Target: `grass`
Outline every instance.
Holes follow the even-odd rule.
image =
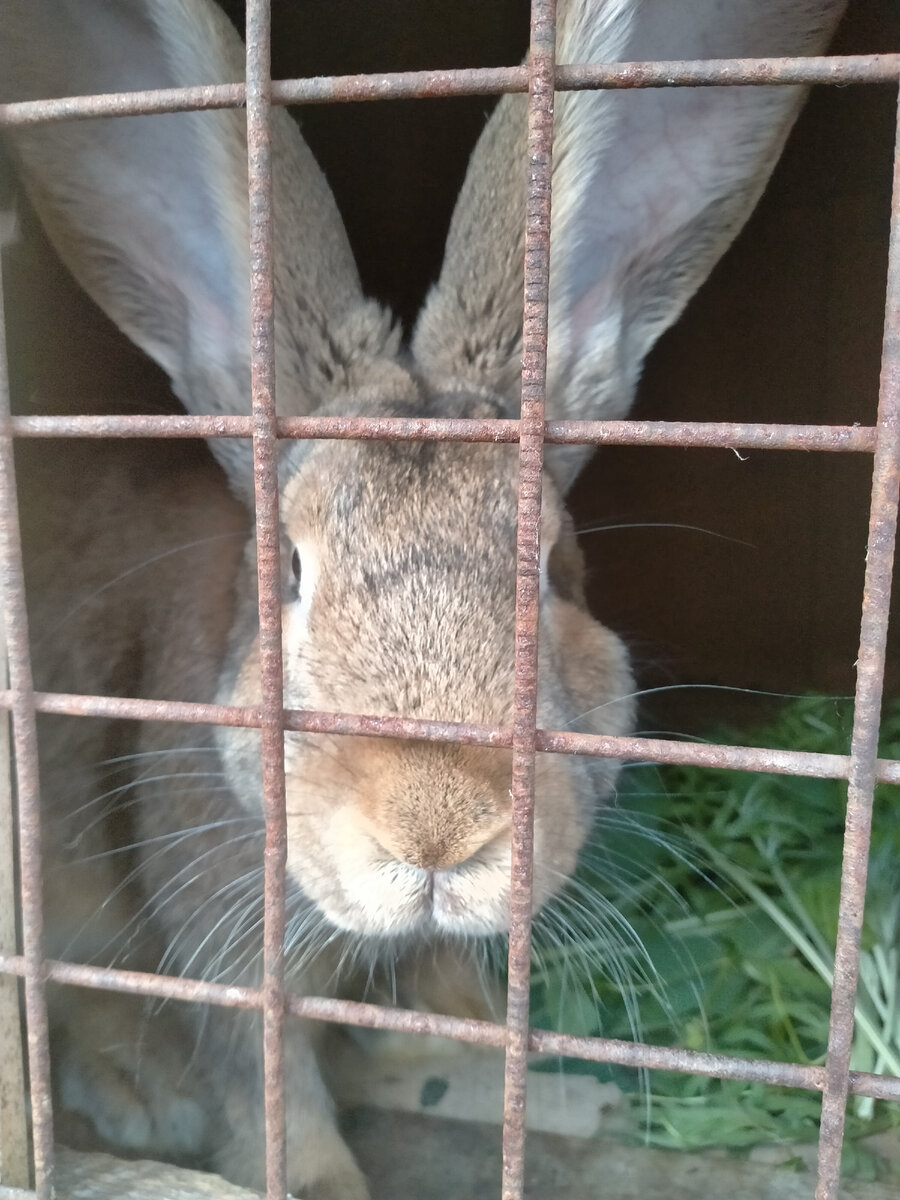
[[[627,787],[599,823],[596,840],[577,878],[568,935],[538,948],[532,1001],[534,1024],[573,1033],[630,1038],[742,1056],[821,1064],[825,1056],[837,915],[846,784],[836,781],[693,768],[640,766],[627,772]],[[737,1150],[765,1143],[809,1142],[817,1136],[820,1099],[814,1092],[657,1072],[650,1074],[568,1061],[562,1069],[593,1072],[620,1084],[642,1114],[643,1139],[654,1145],[692,1150],[715,1147]],[[900,1075],[900,788],[883,786],[876,793],[852,1063],[855,1069]],[[850,706],[825,699],[790,702],[769,726],[753,731],[714,730],[713,741],[834,753],[848,752]],[[859,1142],[866,1135],[900,1124],[900,1106],[855,1097],[848,1106],[845,1169],[872,1176],[879,1164]],[[900,759],[899,702],[886,708],[881,754]],[[594,891],[601,897],[591,920],[585,914],[584,897]],[[559,1062],[538,1069],[560,1069]]]

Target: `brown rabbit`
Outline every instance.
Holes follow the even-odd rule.
[[[322,441],[287,443],[280,462],[286,707],[508,724],[511,715],[517,459],[513,446]],[[41,689],[258,705],[259,685],[250,445],[243,440],[211,439],[218,468],[181,447],[133,445],[22,449],[37,684]],[[562,94],[557,96],[548,393],[550,417],[619,417],[627,411],[646,351],[675,319],[742,224],[764,186],[802,97],[793,87]],[[50,953],[232,982],[259,982],[262,913],[262,841],[259,740],[255,731],[148,723],[140,727],[58,720],[42,723]],[[288,830],[288,976],[295,991],[347,995],[383,964],[396,971],[401,999],[431,992],[442,959],[477,977],[477,939],[506,930],[510,863],[509,753],[489,749],[287,733],[285,740]],[[451,227],[443,269],[405,351],[389,313],[362,296],[349,247],[327,186],[288,114],[274,111],[278,402],[281,414],[516,416],[521,354],[526,99],[503,98],[477,144]],[[25,187],[59,253],[95,300],[163,368],[189,412],[247,412],[249,347],[245,128],[241,112],[226,111],[35,126],[9,138]],[[224,1176],[259,1187],[263,1179],[261,1041],[254,1017],[224,1009],[135,1020],[114,997],[76,1008],[62,992],[55,1002],[58,1095],[107,1140],[127,1150],[180,1159],[211,1157]],[[1,99],[238,80],[244,68],[240,40],[211,0],[0,0]],[[559,62],[813,53],[824,45],[844,0],[571,0],[559,3]],[[549,452],[542,529],[539,725],[619,735],[632,727],[632,682],[624,646],[585,611],[580,555],[562,501],[585,451]],[[367,1186],[338,1132],[317,1057],[320,1032],[297,1022],[286,1040],[289,1187],[307,1197],[364,1198]],[[535,812],[535,909],[551,901],[571,874],[595,813],[615,783],[616,763],[549,755],[539,758]]]

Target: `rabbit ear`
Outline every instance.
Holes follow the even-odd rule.
[[[249,413],[249,256],[246,131],[244,113],[233,110],[66,122],[17,129],[10,138],[27,189],[57,249],[82,284],[114,321],[169,374],[175,391],[190,413]],[[244,51],[239,37],[217,5],[205,0],[4,0],[0,4],[0,98],[9,100],[240,81],[244,75]],[[283,109],[272,112],[276,253],[276,365],[281,413],[301,415],[352,379],[353,372],[372,358],[396,354],[398,338],[387,313],[363,299],[354,262],[331,192],[291,118]],[[252,489],[249,442],[214,438],[211,444],[240,494]]]
[[[678,316],[748,217],[777,158],[804,93],[795,87],[713,87],[558,93],[555,113],[547,409],[551,418],[612,418],[622,416],[630,405],[644,357],[658,337]],[[516,384],[521,352],[525,106],[522,96],[502,100],[475,150],[453,222],[441,277],[425,305],[414,338],[414,351],[425,373],[489,387],[518,400]],[[845,5],[841,0],[560,0],[556,60],[567,63],[797,55],[822,50]],[[560,472],[567,484],[587,452],[578,449]]]

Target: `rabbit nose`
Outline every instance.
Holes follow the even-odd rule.
[[[369,816],[369,831],[394,860],[428,871],[446,870],[463,864],[509,828],[507,761],[496,757],[461,762],[459,751],[428,747],[413,751],[405,747],[389,760],[393,769],[388,777],[378,781],[382,785]]]
[[[394,860],[424,870],[428,876],[427,888],[432,889],[436,872],[459,866],[476,856],[480,850],[498,837],[497,831],[493,826],[487,829],[462,831],[451,829],[408,833],[399,836],[386,830],[375,837],[383,850]]]
[[[429,841],[385,848],[391,856],[399,861],[424,870],[427,877],[426,887],[430,893],[433,889],[434,876],[437,871],[447,869],[457,865],[469,857],[471,852],[452,846],[447,846],[438,841]]]

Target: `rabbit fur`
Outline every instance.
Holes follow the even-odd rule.
[[[490,444],[307,441],[284,444],[279,462],[285,707],[507,724],[512,715],[517,449]],[[260,702],[251,446],[242,439],[210,439],[215,463],[184,443],[19,445],[36,684],[39,689],[257,706]],[[477,943],[506,930],[510,866],[510,755],[507,750],[287,732],[285,746],[288,841],[287,962],[290,988],[309,994],[360,995],[392,976],[391,998],[467,1015],[497,1015]],[[675,319],[743,223],[763,188],[803,96],[793,87],[558,94],[556,106],[548,399],[549,417],[617,417],[627,412],[647,350]],[[263,837],[259,733],[250,729],[41,719],[48,952],[54,956],[247,984],[260,983]],[[277,395],[280,414],[492,417],[517,415],[522,344],[526,99],[502,98],[479,140],[454,214],[442,270],[405,349],[389,312],[363,295],[334,200],[290,115],[273,111]],[[164,371],[188,412],[248,412],[249,328],[245,128],[238,110],[38,125],[9,132],[8,145],[26,191],[57,251],[89,294]],[[57,1102],[122,1151],[212,1164],[235,1183],[263,1186],[263,1087],[259,1019],[233,1010],[152,1011],[115,996],[53,990]],[[211,0],[0,0],[0,100],[241,79],[241,40]],[[559,0],[559,62],[813,53],[825,47],[843,0]],[[617,735],[633,728],[632,678],[624,645],[586,611],[581,556],[562,499],[586,451],[549,448],[543,500],[538,725]],[[294,1021],[287,1034],[288,1185],[296,1195],[363,1200],[367,1184],[338,1132],[327,1086],[327,1031]],[[552,902],[575,866],[597,807],[615,786],[617,763],[545,754],[536,764],[534,909]]]

